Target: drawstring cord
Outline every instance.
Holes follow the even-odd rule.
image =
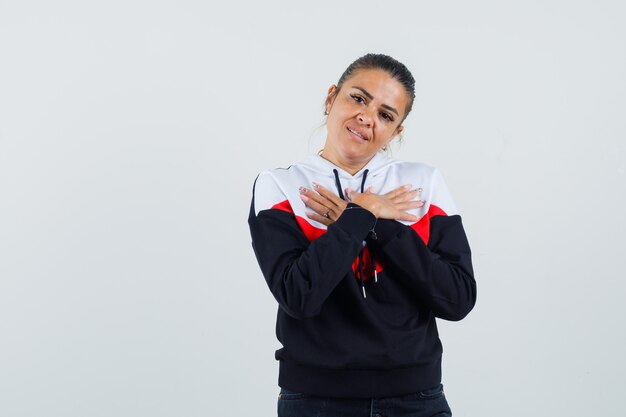
[[[342,200],[346,200],[345,199],[342,189],[337,169],[333,169],[333,171],[335,178],[336,185],[338,192],[339,196]]]
[[[362,292],[364,299],[366,298],[366,293],[364,284],[363,273],[363,251],[362,249],[359,253],[358,258],[359,258],[358,262],[359,276],[359,281]],[[362,244],[364,249],[365,243],[363,240]]]
[[[359,253],[358,258],[358,270],[359,276],[358,278],[360,286],[364,299],[366,298],[363,269],[364,262],[363,255],[363,250],[368,245],[364,239],[362,242],[362,249]],[[343,193],[342,188],[337,169],[332,169],[335,177],[335,182],[339,196],[342,200],[346,200]],[[374,278],[374,282],[378,283],[375,257],[373,251],[370,251],[370,257]],[[364,170],[360,190],[361,194],[365,192],[365,184],[369,169]],[[371,239],[376,240],[377,236],[374,230],[377,220],[377,218],[374,224],[368,235]]]

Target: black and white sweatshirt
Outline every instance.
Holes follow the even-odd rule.
[[[357,174],[351,175],[318,155],[284,169],[275,169],[261,172],[255,182],[249,220],[254,251],[270,290],[279,304],[276,333],[283,347],[275,353],[280,362],[279,387],[318,396],[344,398],[376,398],[402,395],[433,387],[440,383],[442,350],[435,319],[460,320],[470,312],[476,302],[476,285],[473,275],[470,248],[459,215],[442,177],[437,170],[424,164],[403,162],[378,153]],[[427,202],[423,207],[409,211],[421,219],[415,223],[378,219],[369,211],[350,202],[336,222],[327,227],[307,217],[304,212],[309,210],[300,199],[299,186],[310,187],[313,181],[342,196],[346,187],[359,191],[372,185],[375,194],[383,194],[407,183],[423,189],[419,197]]]

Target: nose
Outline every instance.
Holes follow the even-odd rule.
[[[366,109],[363,109],[360,113],[357,118],[361,124],[363,124],[368,127],[371,127],[373,119],[373,117],[370,111]]]

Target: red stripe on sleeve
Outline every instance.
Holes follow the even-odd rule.
[[[297,222],[299,226],[309,241],[312,241],[318,238],[322,235],[328,231],[325,229],[317,228],[313,226],[305,219],[299,216],[295,216]],[[289,213],[294,214],[293,210],[288,200],[285,200],[272,206],[272,209],[276,209],[284,211]]]
[[[430,219],[433,217],[442,215],[447,217],[447,213],[439,207],[435,205],[431,204],[429,209],[427,213],[417,222],[411,225],[411,226],[422,239],[426,245],[428,244],[430,233]]]

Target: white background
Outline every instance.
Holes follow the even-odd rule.
[[[461,210],[473,253],[479,296],[476,308],[463,322],[439,324],[444,347],[444,386],[455,416],[622,416],[626,410],[622,397],[626,387],[624,281],[626,180],[626,7],[622,1],[315,1],[212,2],[202,1],[0,1],[0,416],[273,416],[278,388],[274,321],[277,307],[260,273],[250,245],[247,221],[253,178],[263,169],[288,165],[319,149],[323,140],[322,105],[326,91],[350,62],[366,52],[384,52],[407,64],[417,80],[417,101],[406,125],[404,144],[394,149],[394,157],[431,164],[441,169]]]

